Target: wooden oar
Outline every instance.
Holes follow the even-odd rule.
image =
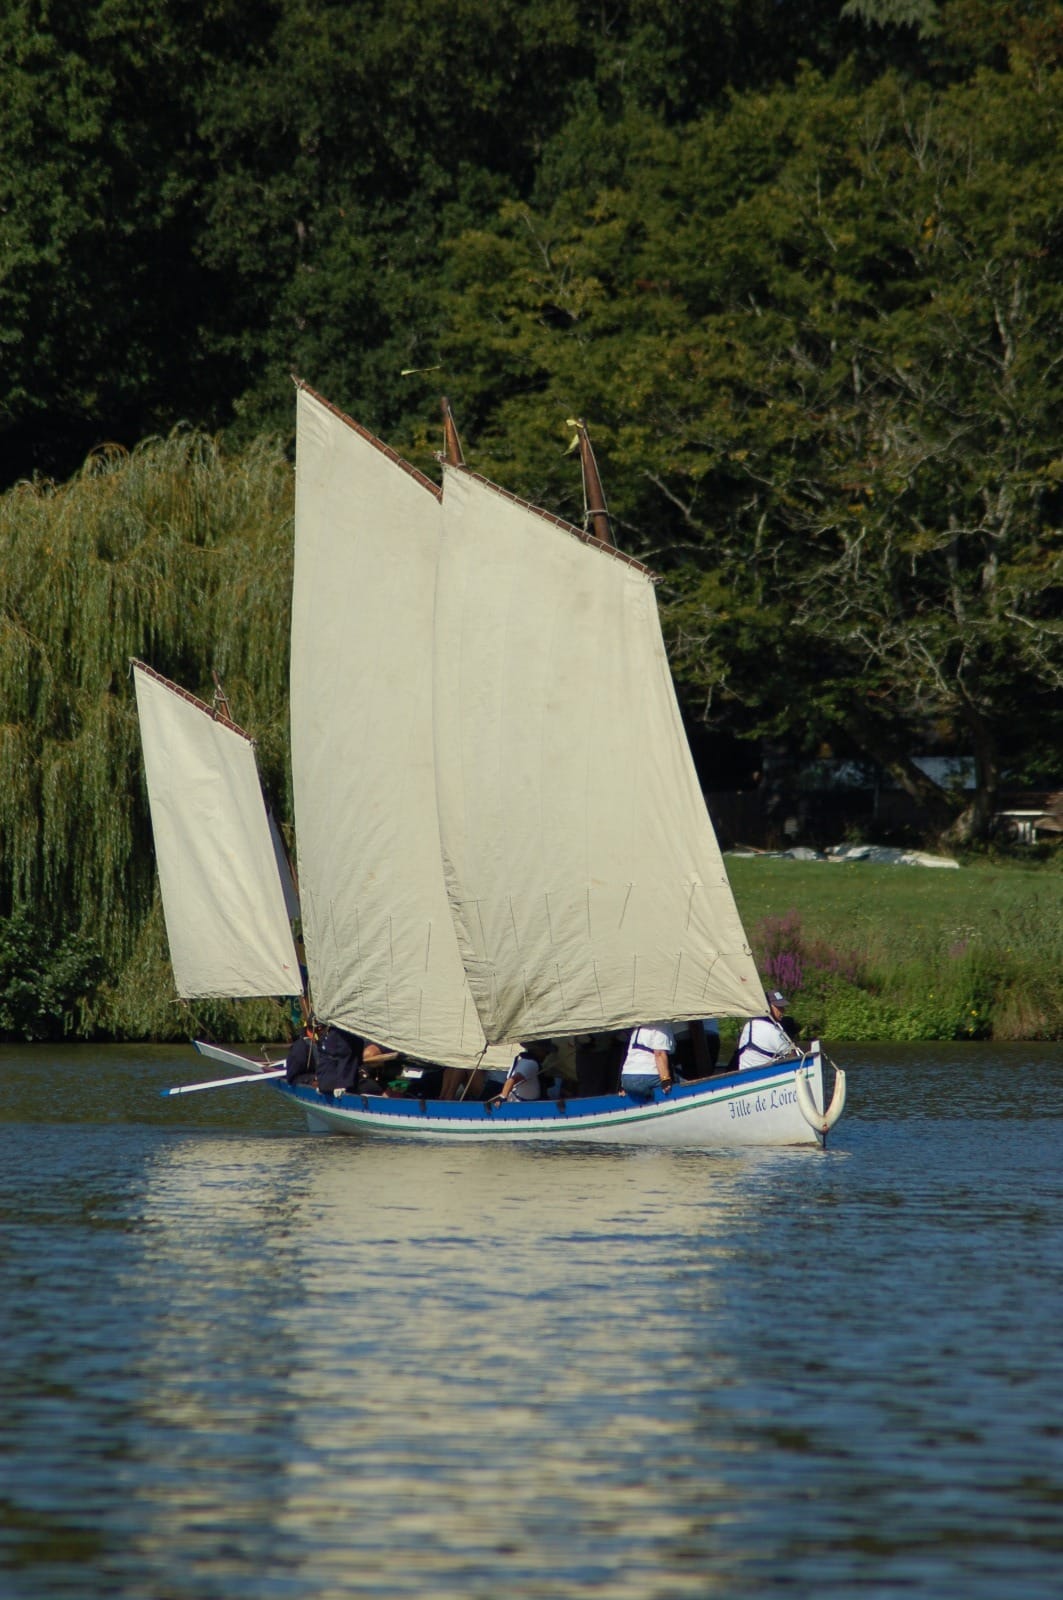
[[[175,1087],[160,1091],[161,1097],[167,1097],[239,1084],[271,1080],[285,1076],[286,1068],[282,1065],[281,1067],[254,1073],[245,1073],[235,1077]]]

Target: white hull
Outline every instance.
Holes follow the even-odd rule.
[[[799,1069],[817,1108],[824,1108],[822,1062],[818,1050],[802,1059],[682,1086],[644,1103],[616,1096],[511,1104],[489,1111],[481,1104],[346,1094],[329,1099],[313,1088],[278,1084],[279,1091],[302,1107],[312,1130],[459,1143],[547,1142],[554,1145],[585,1144],[716,1149],[786,1145],[822,1145],[825,1137],[810,1126],[800,1106],[794,1077]]]

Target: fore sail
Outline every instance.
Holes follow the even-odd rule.
[[[442,550],[435,605],[435,737],[439,823],[447,887],[468,980],[487,1039],[551,1036],[711,1015],[753,1016],[763,1008],[763,993],[683,733],[650,578],[643,568],[461,469],[446,469],[444,483]]]
[[[291,654],[292,763],[304,940],[315,1012],[322,1019],[440,1064],[474,1066],[486,1044],[462,966],[443,882],[437,822],[432,730],[432,631],[440,520],[439,490],[358,426],[300,385],[297,410],[296,525]]]
[[[252,744],[246,733],[140,662],[132,662],[152,824],[166,927],[177,992],[183,997],[247,997],[299,995],[302,987],[280,862],[263,797]]]

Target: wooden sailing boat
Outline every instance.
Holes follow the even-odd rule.
[[[451,422],[443,491],[304,385],[298,385],[296,532],[291,647],[292,760],[303,938],[315,1017],[395,1048],[414,1061],[456,1067],[509,1066],[518,1041],[627,1030],[647,1020],[760,1015],[766,1004],[682,730],[648,571],[608,543],[605,505],[591,479],[588,534],[515,498],[465,469]],[[263,834],[264,810],[250,746],[239,728],[137,663],[135,673],[163,894],[179,993],[299,993],[288,914]],[[682,1086],[638,1104],[620,1094],[504,1104],[343,1093],[277,1082],[316,1128],[417,1138],[718,1146],[822,1141],[843,1107],[844,1079],[824,1112],[822,1059],[816,1045],[806,1056]],[[204,947],[195,976],[184,974],[185,948],[209,924],[241,954],[239,962]],[[273,1078],[248,1057],[200,1042],[204,1055]],[[270,928],[271,960],[245,976],[246,951]],[[162,725],[162,713],[188,726],[189,755]],[[222,922],[206,907],[212,896],[240,909]],[[196,862],[197,891],[181,880],[184,860]],[[218,835],[216,817],[231,804],[235,816]]]
[[[640,563],[481,479],[456,461],[445,464],[443,492],[304,385],[298,385],[296,537],[291,656],[292,757],[304,943],[316,1016],[435,1064],[472,1067],[490,1051],[511,1059],[515,1041],[629,1029],[650,1019],[761,1015],[765,1000],[687,747],[660,631],[651,576]],[[638,1106],[621,1095],[490,1105],[350,1094],[329,1098],[308,1087],[281,1085],[318,1127],[432,1138],[541,1139],[678,1145],[807,1142],[824,1135],[823,1090],[821,1057],[815,1050],[799,1060],[683,1086]]]

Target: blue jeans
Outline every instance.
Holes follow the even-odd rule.
[[[654,1072],[650,1074],[640,1074],[625,1073],[621,1080],[621,1087],[628,1095],[638,1098],[648,1098],[652,1096],[654,1090],[660,1087],[660,1079],[658,1073]]]

